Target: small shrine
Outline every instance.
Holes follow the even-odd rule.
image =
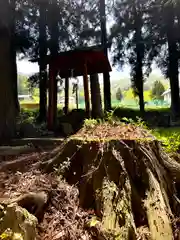
[[[98,74],[100,73],[109,72],[112,70],[108,59],[105,55],[102,46],[96,46],[94,47],[90,47],[84,48],[63,52],[54,57],[48,55],[49,73],[49,92],[48,90],[49,95],[48,100],[49,98],[48,107],[48,128],[52,130],[56,124],[57,112],[57,75],[66,80],[65,81],[65,113],[68,114],[69,102],[69,78],[83,76],[84,91],[85,105],[85,110],[88,118],[90,115],[90,103],[89,90],[88,75]]]

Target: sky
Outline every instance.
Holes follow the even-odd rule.
[[[17,60],[17,64],[18,72],[19,73],[27,75],[30,75],[34,73],[37,73],[39,70],[38,64],[29,62],[28,59],[23,59],[25,60]],[[128,66],[126,66],[121,70],[119,70],[114,67],[112,68],[112,72],[110,73],[111,79],[112,80],[117,80],[121,78],[129,77],[130,69]],[[153,67],[153,74],[160,75],[161,75],[161,71],[154,66]]]
[[[19,61],[18,59],[17,64],[18,72],[22,74],[29,75],[30,75],[39,71],[39,69],[38,64],[29,62],[27,59],[25,60],[23,60]],[[109,74],[111,74],[111,78],[115,80],[121,77],[129,77],[129,69],[126,65],[122,71],[119,71],[115,68],[113,68],[111,73]]]

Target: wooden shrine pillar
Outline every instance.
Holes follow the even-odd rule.
[[[48,129],[52,131],[56,129],[57,110],[57,82],[56,78],[57,72],[55,68],[50,64],[49,67],[49,96],[48,113]]]
[[[65,79],[65,115],[67,115],[69,110],[69,79],[67,76]]]
[[[90,117],[90,106],[89,93],[89,89],[88,78],[87,65],[85,62],[84,66],[83,77],[84,88],[85,104],[86,111],[87,117]]]

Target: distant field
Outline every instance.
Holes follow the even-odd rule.
[[[22,102],[24,103],[20,103],[21,108],[26,109],[33,109],[31,110],[38,109],[39,108],[39,104],[38,103],[30,102]]]
[[[112,99],[112,106],[114,109],[116,108],[120,108],[137,109],[138,111],[139,107],[138,104],[134,99],[120,102],[118,100],[114,99]],[[29,102],[21,101],[20,104],[22,108],[33,109],[38,109],[39,107],[38,101],[27,101]],[[152,109],[165,109],[170,107],[166,104],[162,104],[156,105],[152,102],[147,102],[149,103],[145,104],[145,108],[149,110]],[[85,102],[81,100],[79,103],[79,107],[80,109],[84,109],[85,107]],[[65,106],[59,103],[58,108],[62,108]],[[70,105],[70,109],[76,108],[75,107],[75,105]]]
[[[20,104],[21,108],[26,109],[32,110],[36,110],[39,109],[39,103],[35,102],[20,102]],[[61,109],[65,106],[61,104],[58,104],[58,108]],[[72,109],[75,107],[70,105],[69,108]]]

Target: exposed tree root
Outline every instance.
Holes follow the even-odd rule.
[[[48,194],[44,192],[40,192],[36,193],[30,193],[22,195],[16,198],[10,199],[0,199],[0,204],[3,205],[8,205],[16,203],[19,204],[17,205],[26,209],[32,214],[36,216],[39,221],[41,221],[43,217],[44,212],[46,204],[48,203]]]
[[[2,157],[9,156],[19,156],[17,155],[28,153],[33,152],[37,149],[34,147],[29,145],[25,145],[23,146],[0,146],[0,156],[4,156]]]
[[[85,208],[95,210],[97,216],[100,220],[104,236],[109,236],[104,239],[138,239],[139,229],[146,229],[147,234],[146,239],[159,240],[170,240],[174,239],[172,225],[172,221],[178,213],[179,205],[176,191],[174,181],[180,182],[180,164],[171,160],[163,151],[157,141],[153,140],[142,141],[136,140],[126,140],[86,141],[83,139],[72,138],[67,141],[65,145],[61,146],[60,151],[48,161],[44,161],[41,167],[49,172],[60,165],[64,164],[68,161],[70,165],[65,171],[64,175],[67,181],[71,184],[75,184],[79,187],[80,195],[80,204]]]
[[[38,162],[44,157],[48,154],[46,153],[40,153],[35,152],[35,153],[27,155],[23,155],[17,158],[9,159],[0,163],[0,172],[7,171],[14,172],[19,171],[23,171],[29,169],[29,167],[34,165],[34,164]]]

